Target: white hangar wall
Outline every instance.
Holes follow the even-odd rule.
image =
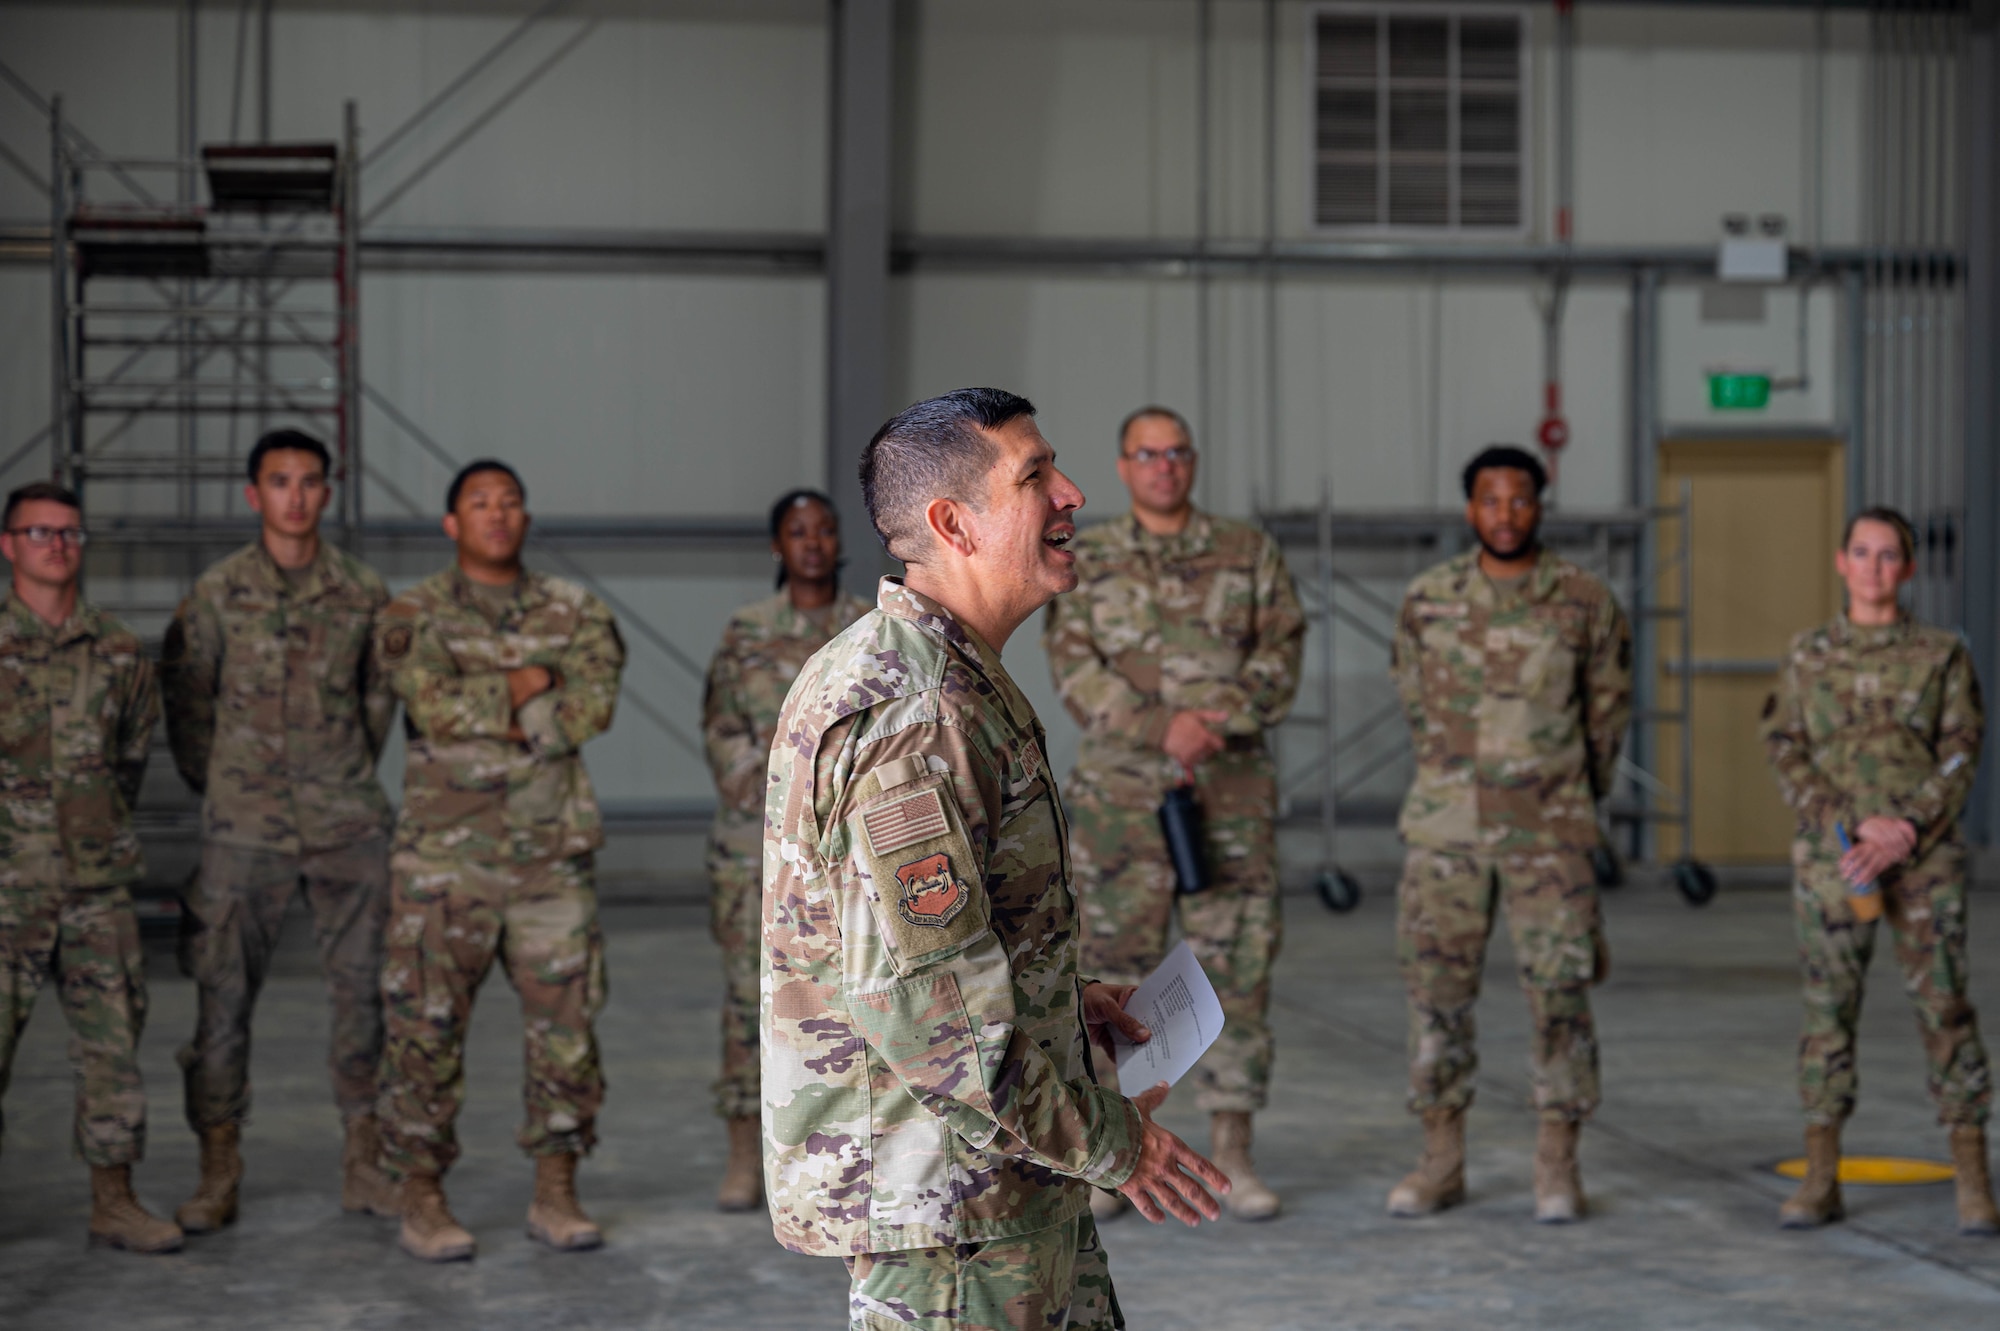
[[[1184,277],[920,271],[893,280],[892,394],[900,401],[974,381],[1026,392],[1100,516],[1119,508],[1110,431],[1133,404],[1161,399],[1206,422],[1203,498],[1224,513],[1312,501],[1324,481],[1340,507],[1397,508],[1452,502],[1458,464],[1483,442],[1529,437],[1542,408],[1537,288],[1524,281],[1382,274],[1209,282],[1204,358],[1197,283]],[[542,516],[753,515],[784,486],[823,483],[824,287],[817,275],[374,271],[363,283],[363,374],[369,384],[458,458],[493,453],[520,463]],[[364,209],[437,154],[441,161],[370,223],[383,228],[537,227],[817,234],[825,223],[828,66],[826,8],[813,0],[579,2],[539,24],[366,170]],[[1190,0],[913,0],[904,10],[896,141],[897,230],[922,235],[1176,239],[1196,234],[1198,9]],[[1581,9],[1577,57],[1576,238],[1583,245],[1707,245],[1725,212],[1785,214],[1796,238],[1846,244],[1859,239],[1862,98],[1859,20],[1833,15],[1820,49],[1811,11],[1623,6]],[[525,3],[281,3],[274,22],[273,134],[281,139],[336,136],[342,100],[358,101],[365,150],[439,94],[535,6]],[[0,8],[0,60],[114,155],[165,155],[174,149],[176,5],[17,2]],[[1572,293],[1563,346],[1573,444],[1564,458],[1562,503],[1607,508],[1629,497],[1627,290],[1620,284],[1583,283]],[[1265,230],[1263,3],[1216,0],[1209,104],[1210,234],[1254,240]],[[586,566],[690,656],[705,659],[731,606],[769,588],[761,555],[737,551],[586,555]],[[1669,288],[1662,305],[1662,392],[1671,422],[1709,422],[1700,369],[1719,360],[1792,368],[1795,298],[1773,292],[1760,320],[1709,325],[1691,288]],[[0,265],[0,460],[48,421],[48,275],[40,265]],[[1307,239],[1308,48],[1312,5],[1277,5],[1277,235]],[[612,801],[696,800],[708,794],[700,766],[630,707],[591,759]],[[229,137],[236,51],[236,5],[202,7],[197,96],[203,138]],[[1532,243],[1551,239],[1551,7],[1532,5]],[[1811,392],[1777,402],[1766,419],[1836,424],[1835,303],[1824,290],[1808,304]],[[364,430],[369,461],[422,508],[438,498],[446,472],[371,407]],[[633,633],[632,688],[689,733],[698,726],[699,682]],[[0,144],[46,175],[46,124],[26,99],[0,87]],[[1049,718],[1059,764],[1074,748],[1027,630],[1009,655]],[[20,169],[0,160],[0,224],[46,224],[47,203]],[[1342,688],[1372,692],[1374,663],[1342,660]],[[544,62],[548,67],[482,126],[478,115]],[[37,449],[0,477],[11,486],[47,465]],[[236,116],[247,135],[254,122],[254,70]],[[370,487],[370,512],[400,515],[387,490]],[[430,559],[401,556],[390,571],[406,582]]]

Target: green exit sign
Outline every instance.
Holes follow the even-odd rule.
[[[1709,376],[1709,394],[1711,406],[1719,410],[1755,410],[1767,407],[1772,383],[1771,376],[1764,374],[1730,373],[1714,373]]]

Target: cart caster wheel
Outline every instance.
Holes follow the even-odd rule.
[[[1605,846],[1600,845],[1590,850],[1589,857],[1594,880],[1601,889],[1615,889],[1623,884],[1622,868],[1614,852]]]
[[[1336,913],[1347,913],[1358,905],[1362,896],[1362,890],[1357,880],[1343,870],[1330,869],[1321,871],[1316,880],[1316,890],[1326,908]]]
[[[1690,859],[1678,862],[1673,869],[1673,878],[1676,886],[1690,906],[1702,906],[1708,904],[1716,895],[1717,883],[1713,872],[1704,864]]]

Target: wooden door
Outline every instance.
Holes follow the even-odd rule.
[[[1778,794],[1758,735],[1762,709],[1776,682],[1778,664],[1793,634],[1833,616],[1841,607],[1841,587],[1832,563],[1845,513],[1843,445],[1828,438],[1664,441],[1660,449],[1661,502],[1677,504],[1685,481],[1692,489],[1692,599],[1693,853],[1709,863],[1782,862],[1788,858],[1792,821]],[[1679,624],[1670,618],[1659,623],[1657,699],[1664,710],[1679,703]],[[1678,725],[1658,729],[1657,766],[1667,784],[1678,789],[1681,748]],[[1662,856],[1678,857],[1683,842],[1679,828],[1667,825],[1659,841]],[[1679,547],[1678,522],[1666,522],[1658,543],[1663,561]],[[1664,604],[1678,604],[1679,581],[1666,565],[1659,584]]]

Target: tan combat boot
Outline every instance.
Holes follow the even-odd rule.
[[[1580,1220],[1586,1213],[1587,1203],[1581,1186],[1577,1147],[1581,1124],[1577,1121],[1545,1118],[1539,1122],[1534,1166],[1535,1220],[1544,1224],[1565,1224]]]
[[[1836,1124],[1808,1124],[1806,1131],[1807,1166],[1804,1178],[1795,1194],[1781,1206],[1779,1219],[1782,1229],[1810,1229],[1844,1219],[1844,1208],[1839,1187],[1840,1125]]]
[[[400,1187],[382,1168],[379,1123],[372,1114],[357,1117],[346,1124],[343,1159],[342,1206],[345,1211],[387,1217],[401,1215]]]
[[[745,1115],[728,1118],[729,1155],[723,1180],[717,1195],[717,1209],[726,1212],[745,1212],[758,1208],[763,1200],[763,1181],[761,1147],[761,1124],[759,1116]]]
[[[449,1210],[438,1175],[413,1174],[406,1177],[401,1186],[402,1220],[398,1243],[402,1250],[421,1261],[444,1262],[472,1259],[477,1249],[473,1236],[458,1223]]]
[[[1230,1178],[1231,1190],[1223,1200],[1229,1215],[1237,1220],[1260,1221],[1276,1217],[1281,1209],[1280,1198],[1257,1176],[1251,1156],[1252,1130],[1250,1113],[1241,1111],[1225,1111],[1212,1114],[1212,1162]]]
[[[598,1248],[603,1242],[601,1230],[583,1211],[576,1196],[574,1180],[578,1157],[572,1154],[536,1156],[535,1193],[527,1217],[527,1235],[558,1251],[578,1251]]]
[[[146,1254],[179,1252],[184,1242],[183,1230],[175,1224],[152,1215],[137,1200],[131,1188],[129,1165],[91,1166],[92,1209],[89,1224],[89,1244],[93,1247],[108,1247]]]
[[[203,1130],[200,1135],[200,1178],[194,1195],[177,1209],[175,1218],[181,1229],[190,1234],[210,1233],[235,1222],[238,1212],[238,1191],[243,1169],[239,1150],[240,1126],[229,1122]]]
[[[1970,1236],[1987,1236],[2000,1234],[2000,1212],[1996,1212],[1989,1174],[1986,1134],[1982,1125],[1962,1124],[1951,1128],[1950,1139],[1954,1165],[1959,1233]]]
[[[1423,1152],[1416,1170],[1404,1178],[1389,1194],[1387,1208],[1391,1216],[1404,1218],[1427,1216],[1461,1203],[1465,1197],[1464,1162],[1464,1111],[1460,1109],[1433,1109],[1422,1116],[1425,1136]]]

